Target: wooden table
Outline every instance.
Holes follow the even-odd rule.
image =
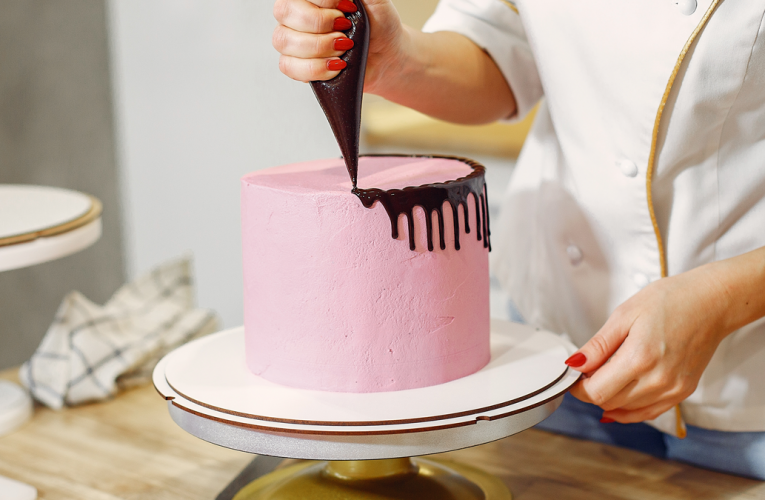
[[[121,499],[213,499],[251,459],[251,455],[222,448],[202,441],[182,431],[169,417],[164,401],[150,385],[125,392],[111,401],[56,412],[37,406],[34,418],[18,431],[0,439],[0,474],[34,485],[38,490],[40,499],[106,500]],[[765,499],[765,483],[702,470],[682,464],[660,460],[632,451],[554,435],[532,429],[506,439],[471,449],[443,454],[439,458],[472,464],[498,476],[506,482],[518,500],[566,500]],[[0,372],[0,378],[15,380],[15,370]]]

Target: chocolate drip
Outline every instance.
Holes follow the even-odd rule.
[[[413,209],[416,205],[425,209],[428,250],[433,251],[434,228],[432,218],[433,211],[437,214],[440,249],[445,250],[443,203],[448,202],[452,209],[455,243],[455,249],[460,250],[460,235],[458,209],[462,206],[466,235],[471,232],[468,214],[468,195],[473,194],[475,202],[477,240],[490,249],[488,215],[485,182],[485,168],[472,160],[457,157],[431,156],[462,161],[473,168],[473,172],[464,177],[454,180],[385,191],[378,189],[357,189],[360,126],[363,89],[369,41],[369,20],[362,0],[355,0],[357,11],[346,16],[353,24],[346,34],[354,42],[354,46],[341,57],[347,64],[338,76],[328,81],[312,81],[311,86],[329,122],[339,146],[353,185],[353,192],[368,209],[377,201],[381,202],[390,218],[393,238],[398,239],[398,219],[401,213],[407,216],[410,249],[415,250]]]
[[[464,177],[440,183],[435,183],[389,190],[373,189],[359,189],[354,187],[353,192],[366,208],[371,208],[377,200],[383,205],[390,219],[393,239],[398,239],[398,219],[401,214],[405,214],[407,219],[410,249],[415,250],[413,209],[419,205],[425,212],[428,251],[433,251],[434,229],[432,221],[433,211],[437,214],[440,247],[443,251],[446,247],[445,241],[443,205],[448,202],[452,210],[456,251],[461,248],[458,209],[462,206],[466,234],[470,234],[470,229],[467,204],[469,195],[473,195],[475,201],[476,229],[477,241],[483,241],[483,246],[491,250],[485,179],[485,168],[476,162],[465,158],[433,155],[419,157],[454,159],[464,162],[473,168],[473,172]],[[388,156],[409,156],[407,155],[384,155]]]
[[[367,14],[361,0],[355,0],[357,11],[346,16],[353,25],[346,34],[355,44],[340,58],[348,64],[336,77],[328,81],[312,81],[311,86],[330,124],[339,146],[354,187],[357,185],[357,180],[361,111],[363,88],[369,42],[369,24]]]

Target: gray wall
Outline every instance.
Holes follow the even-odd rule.
[[[279,55],[270,44],[276,22],[272,14],[274,0],[110,0],[110,33],[115,93],[117,134],[124,206],[126,262],[129,276],[137,276],[165,260],[187,253],[193,255],[198,305],[217,311],[225,327],[242,325],[242,284],[239,193],[241,176],[254,170],[293,162],[340,156],[328,124],[308,85],[290,80],[278,71]]]
[[[124,279],[118,181],[115,157],[105,3],[101,0],[3,0],[0,4],[0,183],[18,183],[60,186],[90,193],[101,199],[104,205],[102,239],[87,250],[61,260],[28,268],[0,273],[0,368],[17,365],[29,357],[46,331],[62,298],[69,290],[77,289],[96,302],[104,303]]]

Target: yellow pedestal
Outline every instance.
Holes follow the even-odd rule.
[[[247,485],[235,496],[234,500],[440,500],[511,500],[511,494],[505,485],[497,478],[474,468],[457,463],[441,463],[426,459],[401,458],[397,459],[359,461],[304,462],[281,469],[260,478]]]

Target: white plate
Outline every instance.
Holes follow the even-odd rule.
[[[37,232],[67,223],[85,215],[92,207],[93,201],[88,195],[75,191],[52,187],[23,185],[0,185],[0,239]]]

